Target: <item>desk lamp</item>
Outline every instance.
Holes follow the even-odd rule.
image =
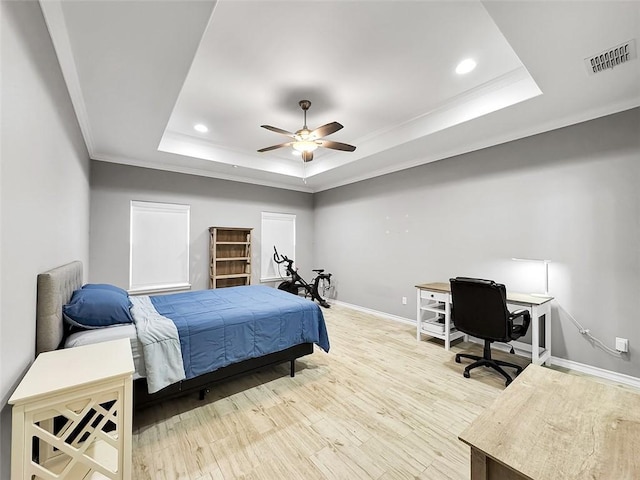
[[[512,260],[517,261],[531,262],[540,263],[544,263],[545,275],[545,290],[543,294],[537,293],[532,293],[531,296],[544,297],[550,297],[549,290],[549,270],[548,266],[551,261],[544,259],[538,259],[520,258],[512,257]]]

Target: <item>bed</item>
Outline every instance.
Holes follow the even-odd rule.
[[[266,286],[247,286],[155,296],[126,297],[134,322],[105,328],[79,329],[70,334],[63,316],[76,292],[95,285],[83,286],[81,262],[76,261],[38,275],[36,353],[120,338],[129,338],[137,372],[134,376],[134,404],[137,409],[156,402],[189,393],[199,392],[202,399],[207,390],[216,383],[266,367],[289,362],[291,376],[295,376],[295,360],[313,352],[315,343],[328,352],[329,342],[321,310],[316,304],[305,299]],[[158,348],[162,351],[168,350],[170,356],[164,359],[166,368],[157,368],[149,357],[156,355]],[[168,386],[157,382],[157,372],[167,370],[181,375],[172,380],[162,379]],[[156,324],[170,331],[169,337],[160,339]]]

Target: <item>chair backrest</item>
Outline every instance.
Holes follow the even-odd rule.
[[[453,308],[452,313],[453,320],[457,329],[470,335],[483,339],[506,342],[510,340],[510,330],[509,313],[506,303],[506,287],[493,281],[473,278],[458,277],[450,279]]]

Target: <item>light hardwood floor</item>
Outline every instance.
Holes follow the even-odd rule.
[[[263,479],[268,480],[291,479],[469,479],[469,447],[458,440],[457,435],[505,389],[502,377],[488,369],[473,369],[470,380],[463,378],[462,371],[467,362],[455,364],[454,353],[461,351],[482,352],[478,345],[459,343],[448,352],[435,340],[416,341],[413,327],[335,305],[324,311],[331,343],[330,353],[326,354],[316,347],[314,354],[297,361],[296,378],[289,377],[287,364],[214,387],[203,402],[196,395],[166,402],[136,413],[134,418],[133,479],[152,479]],[[494,356],[526,365],[527,359],[498,352]]]

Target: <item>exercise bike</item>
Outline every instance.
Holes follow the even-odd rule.
[[[293,260],[289,259],[286,255],[280,255],[274,245],[274,261],[278,264],[286,263],[286,273],[291,279],[283,281],[278,287],[278,289],[297,295],[300,293],[300,289],[303,289],[305,297],[309,296],[320,304],[323,308],[330,308],[330,304],[323,298],[319,292],[319,285],[322,284],[321,288],[324,294],[330,286],[331,278],[331,273],[325,274],[323,269],[317,269],[311,270],[317,274],[312,280],[311,284],[307,283],[297,272],[297,268],[293,269]]]

